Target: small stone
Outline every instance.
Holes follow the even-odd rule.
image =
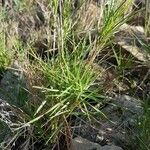
[[[109,145],[101,146],[98,144],[90,141],[81,137],[77,137],[73,139],[72,142],[70,150],[123,150],[122,148],[114,145]]]
[[[103,150],[124,150],[122,148],[117,146],[111,145],[110,146],[108,145],[104,146],[100,149]]]
[[[99,144],[95,143],[92,142],[88,140],[81,137],[77,137],[73,139],[72,142],[70,150],[101,150],[101,146]]]

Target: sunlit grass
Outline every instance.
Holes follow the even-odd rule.
[[[78,38],[78,34],[75,30],[72,14],[72,0],[65,1],[63,6],[60,1],[52,0],[47,2],[50,9],[51,15],[48,26],[53,32],[51,45],[47,51],[47,57],[43,60],[32,48],[32,44],[22,48],[22,44],[19,40],[14,45],[15,50],[18,52],[18,56],[27,62],[25,66],[30,67],[30,73],[25,69],[27,76],[33,72],[37,72],[40,78],[33,76],[27,83],[31,82],[31,88],[39,92],[37,93],[33,93],[29,89],[25,89],[25,93],[20,92],[18,96],[18,102],[23,100],[23,104],[21,107],[17,105],[15,106],[21,113],[22,121],[19,127],[12,129],[14,137],[10,145],[16,142],[19,138],[23,136],[25,140],[24,144],[30,139],[29,145],[30,149],[37,141],[42,139],[42,144],[50,146],[58,141],[60,136],[63,134],[71,139],[70,124],[69,120],[72,116],[80,114],[85,116],[89,119],[94,116],[91,115],[95,113],[107,117],[99,110],[92,105],[92,102],[98,103],[102,103],[105,93],[102,93],[100,85],[96,86],[96,80],[99,74],[97,74],[92,65],[96,58],[105,48],[113,43],[113,39],[115,35],[119,30],[119,27],[131,18],[131,14],[126,12],[132,4],[132,0],[122,1],[112,0],[102,11],[100,19],[95,26],[98,28],[98,32],[95,36],[94,41],[90,41],[90,35],[87,37]],[[9,56],[6,50],[5,39],[3,32],[0,32],[0,69],[8,66],[10,61]],[[128,58],[124,59],[120,51],[117,52],[112,48],[114,54],[117,61],[117,65],[120,75],[127,68],[132,67],[132,58]],[[18,10],[27,9],[32,6],[33,0],[29,3],[30,5],[26,6],[26,2],[19,3],[17,0],[15,4]],[[25,60],[27,53],[32,56],[33,60]],[[144,120],[141,121],[142,127],[145,127]],[[51,55],[52,50],[56,52],[54,55]],[[147,134],[144,136],[140,138],[147,137]],[[42,81],[34,81],[39,79]]]
[[[143,109],[143,114],[142,116],[138,118],[137,127],[138,133],[137,138],[138,150],[149,150],[150,146],[150,116],[149,118],[150,114],[150,109],[149,96],[145,101],[144,99],[143,107],[144,111]]]

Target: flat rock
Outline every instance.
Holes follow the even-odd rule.
[[[7,101],[9,104],[21,107],[24,106],[27,95],[26,88],[26,83],[23,71],[23,67],[22,67],[20,62],[16,60],[15,60],[7,71],[4,75],[4,76],[0,83],[0,98],[3,100]]]
[[[115,98],[111,100],[110,101],[104,108],[100,109],[107,117],[107,118],[108,119],[99,117],[95,118],[100,122],[95,122],[85,123],[81,121],[82,122],[77,122],[76,126],[80,126],[79,130],[76,127],[75,131],[76,135],[79,135],[89,140],[90,141],[95,142],[101,145],[116,145],[125,149],[128,147],[132,147],[134,150],[135,146],[133,142],[132,143],[131,137],[133,140],[136,136],[136,130],[135,132],[137,118],[143,114],[142,104],[141,101],[130,96],[126,95],[120,95]]]
[[[98,144],[90,141],[81,137],[77,137],[72,140],[72,144],[70,150],[123,150],[122,148],[117,146],[111,145],[101,146]]]

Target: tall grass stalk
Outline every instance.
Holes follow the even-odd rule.
[[[131,16],[131,14],[127,12],[129,9],[132,3],[132,0],[122,1],[116,1],[111,0],[113,1],[109,1],[108,6],[104,9],[103,10],[103,20],[100,27],[99,28],[99,34],[98,38],[95,43],[95,46],[94,46],[92,51],[91,52],[89,60],[91,62],[93,62],[98,54],[108,45],[112,38],[115,34],[117,32],[118,32],[120,26],[126,22]]]
[[[1,71],[8,66],[9,62],[10,64],[11,53],[8,53],[8,51],[6,47],[6,36],[4,32],[4,22],[3,24],[4,14],[2,10],[1,9],[0,20],[0,71]]]

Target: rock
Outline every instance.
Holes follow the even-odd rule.
[[[111,103],[106,107],[102,110],[110,120],[111,121],[105,120],[105,122],[103,118],[102,123],[101,121],[102,125],[99,129],[99,136],[105,138],[103,139],[107,139],[107,143],[112,143],[119,146],[124,147],[129,147],[127,146],[131,145],[131,136],[133,139],[136,135],[135,134],[136,121],[137,117],[142,115],[143,113],[142,105],[140,100],[134,98],[127,95],[121,95],[116,98],[116,99],[112,101],[112,105]],[[134,145],[133,143],[132,146]]]
[[[121,46],[123,51],[125,51],[125,50],[130,53],[138,60],[146,63],[150,61],[150,55],[145,51],[143,51],[143,49],[139,41],[141,40],[142,41],[145,43],[149,43],[148,42],[147,38],[144,32],[144,27],[137,25],[132,26],[128,24],[127,25],[126,23],[121,26],[120,25],[119,31],[116,35],[115,40],[116,43]]]
[[[124,121],[126,120],[130,120],[134,119],[134,115],[138,116],[142,114],[143,112],[142,104],[140,100],[134,98],[127,95],[122,95],[118,97],[116,103],[119,107],[123,107],[121,108],[125,110],[123,110],[123,114],[122,119],[123,117]]]
[[[101,12],[101,7],[98,7],[98,2],[97,2],[93,0],[91,1],[87,1],[83,3],[77,11],[76,10],[73,16],[73,19],[76,23],[75,28],[78,33],[79,36],[84,35],[88,36],[90,34],[93,36],[95,36],[98,31],[97,30],[96,28],[95,30],[95,24],[96,26],[99,18],[99,21],[102,17]]]
[[[98,144],[90,141],[81,137],[77,137],[72,140],[72,144],[70,150],[123,150],[122,148],[117,146],[111,145],[101,146]]]
[[[26,109],[27,111],[27,108],[26,108],[25,108],[28,95],[28,92],[25,90],[26,86],[26,82],[24,74],[23,65],[18,60],[14,60],[14,61],[11,66],[4,75],[0,83],[0,122],[3,127],[4,125],[4,130],[6,130],[5,132],[1,133],[0,132],[0,137],[3,136],[3,138],[0,142],[2,141],[2,145],[0,146],[2,149],[6,149],[4,148],[6,145],[8,150],[13,149],[11,148],[9,149],[8,147],[12,147],[13,144],[18,140],[15,136],[13,137],[14,129],[15,129],[21,126],[24,121],[25,118],[24,117],[25,113],[23,111]],[[12,138],[16,138],[15,140]]]
[[[101,146],[99,144],[91,142],[88,140],[81,137],[77,137],[73,139],[72,142],[70,150],[101,150]]]
[[[106,118],[98,117],[95,119],[99,121],[97,122],[87,123],[85,124],[84,122],[80,121],[79,127],[80,126],[79,130],[77,129],[76,129],[75,133],[93,142],[95,142],[101,145],[116,145],[121,147],[125,149],[128,147],[130,147],[135,150],[135,146],[133,142],[132,144],[132,139],[135,139],[136,135],[136,130],[135,130],[137,123],[137,118],[143,114],[143,111],[141,101],[127,95],[120,95],[113,99],[115,100],[110,100],[108,104],[100,110],[108,117]],[[78,126],[78,124],[75,125]]]
[[[24,73],[23,67],[21,65],[19,61],[15,60],[11,66],[4,75],[3,79],[1,80],[0,87],[0,98],[5,100],[10,104],[21,107],[24,106],[25,102],[27,99],[27,91],[25,90],[26,88],[26,83]]]
[[[18,118],[16,112],[15,112],[13,107],[4,100],[0,99],[0,121],[4,123],[6,124],[4,125],[8,125],[6,126],[10,128],[10,129],[14,127],[15,126],[17,126]]]
[[[110,146],[108,145],[104,146],[100,149],[103,150],[124,150],[122,148],[117,146],[111,145]]]

